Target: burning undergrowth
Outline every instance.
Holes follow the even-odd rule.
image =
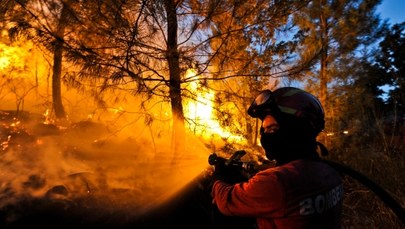
[[[4,226],[16,224],[21,219],[38,218],[39,213],[47,216],[49,221],[61,221],[60,216],[68,214],[72,221],[80,221],[84,224],[103,221],[109,221],[116,226],[120,222],[134,220],[151,211],[174,196],[206,169],[208,153],[200,143],[187,144],[186,152],[182,153],[177,161],[173,161],[173,154],[167,138],[150,140],[142,138],[115,136],[114,131],[102,124],[89,121],[84,121],[62,127],[51,124],[44,124],[39,117],[29,116],[17,119],[9,112],[1,112],[0,159],[0,218]]]

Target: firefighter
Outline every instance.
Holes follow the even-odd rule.
[[[251,218],[255,219],[255,227],[260,229],[269,228],[325,228],[329,229],[341,227],[341,216],[343,197],[343,186],[340,174],[321,160],[318,148],[325,154],[327,149],[315,139],[324,128],[324,110],[318,99],[313,95],[301,89],[292,87],[283,87],[274,91],[266,90],[262,91],[252,103],[248,110],[250,117],[261,119],[260,141],[267,158],[276,162],[276,166],[260,171],[248,179],[238,183],[227,182],[227,166],[215,166],[211,195],[218,210],[224,215]]]

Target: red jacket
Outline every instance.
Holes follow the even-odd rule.
[[[255,217],[259,229],[283,228],[291,229],[298,228],[340,228],[343,193],[343,185],[340,175],[333,169],[325,163],[311,160],[296,160],[284,165],[264,170],[251,177],[247,182],[232,185],[219,181],[215,182],[212,189],[212,197],[219,210],[225,215],[236,216]]]

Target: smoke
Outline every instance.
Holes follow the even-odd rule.
[[[174,156],[172,144],[172,136],[158,128],[162,123],[155,123],[149,126],[141,125],[138,121],[133,125],[119,131],[104,124],[87,120],[63,127],[41,124],[37,122],[24,124],[20,123],[18,127],[11,128],[9,123],[3,126],[2,136],[3,150],[0,154],[0,209],[7,209],[11,206],[18,206],[30,200],[39,200],[62,203],[67,206],[78,205],[84,205],[89,211],[97,209],[98,214],[109,214],[113,212],[124,212],[129,217],[150,211],[171,198],[191,181],[201,174],[208,167],[207,160],[209,152],[202,142],[190,135],[186,136],[184,150],[177,159],[173,161]],[[6,220],[11,221],[19,217],[11,212]]]

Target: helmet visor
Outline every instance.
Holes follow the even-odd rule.
[[[262,120],[263,120],[266,115],[273,114],[279,111],[278,107],[275,101],[273,94],[270,90],[264,90],[257,96],[248,109],[248,115],[249,115],[254,118],[258,118]]]

